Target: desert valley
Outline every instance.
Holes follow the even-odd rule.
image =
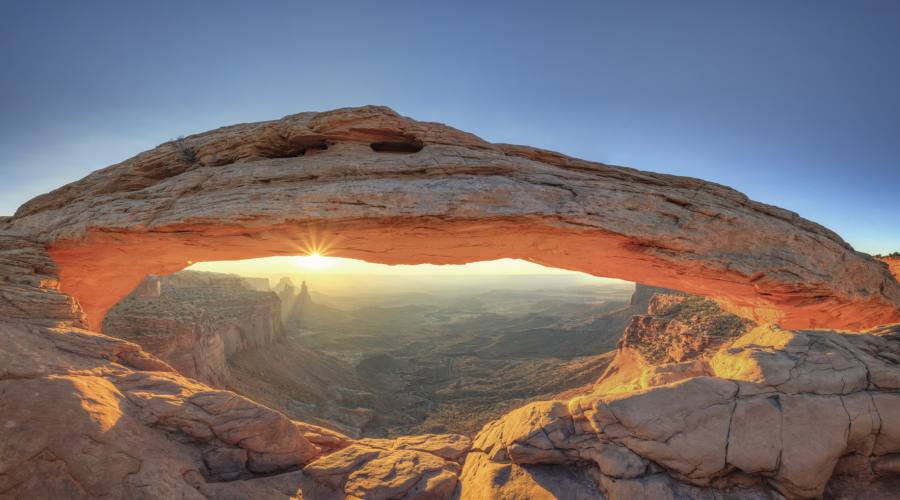
[[[550,280],[542,276],[460,278],[449,284],[439,278],[421,281],[411,290],[391,289],[388,282],[404,280],[398,276],[378,276],[385,288],[343,290],[344,295],[330,296],[308,291],[305,281],[297,287],[289,277],[281,277],[272,289],[268,278],[244,279],[236,275],[184,271],[170,276],[150,278],[106,315],[104,333],[137,343],[183,373],[213,386],[231,390],[284,412],[293,418],[326,426],[355,436],[378,437],[449,432],[473,435],[488,421],[532,399],[548,398],[567,390],[589,387],[604,371],[627,322],[634,314],[647,312],[646,300],[631,303],[633,284],[580,285],[574,280]]]

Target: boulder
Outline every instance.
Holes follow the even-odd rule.
[[[396,440],[378,439],[365,439],[351,444],[345,448],[322,457],[304,468],[304,473],[321,487],[351,498],[375,500],[400,498],[409,499],[450,499],[456,489],[461,466],[458,462],[469,449],[468,438],[456,435],[405,436]]]

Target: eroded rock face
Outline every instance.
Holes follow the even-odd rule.
[[[880,259],[887,264],[890,271],[896,279],[900,279],[900,255],[899,257],[896,252],[890,256]]]
[[[103,331],[109,335],[140,344],[144,350],[165,361],[182,374],[217,387],[224,387],[229,379],[228,360],[237,352],[270,344],[282,335],[281,301],[275,293],[255,290],[244,278],[233,275],[185,271],[169,276],[148,278],[109,312],[104,320]]]
[[[459,263],[508,257],[528,259],[546,265],[678,289],[715,298],[731,312],[761,322],[776,322],[787,328],[825,327],[857,330],[900,321],[900,286],[883,265],[851,248],[833,232],[782,209],[758,203],[729,188],[698,180],[588,162],[528,147],[493,144],[441,124],[416,122],[380,106],[293,115],[274,121],[226,127],[165,144],[24,204],[7,224],[8,230],[48,245],[60,272],[62,289],[81,302],[90,325],[98,328],[106,311],[149,274],[167,274],[185,267],[188,261],[222,260],[323,251],[333,255],[386,263]]]
[[[0,259],[3,269],[0,291],[10,310],[32,317],[3,316],[0,324],[0,437],[4,450],[0,457],[0,494],[5,498],[203,498],[195,486],[208,481],[249,477],[297,468],[315,459],[324,449],[312,443],[304,430],[279,413],[227,391],[215,390],[177,374],[172,367],[130,342],[85,330],[79,304],[58,291],[58,279],[43,246],[28,240],[5,237],[0,240]]]
[[[652,365],[670,362],[680,363],[688,361],[716,348],[722,344],[743,333],[750,327],[751,322],[722,311],[714,302],[699,297],[668,293],[655,293],[648,303],[647,314],[633,316],[619,344],[620,348],[636,348]]]

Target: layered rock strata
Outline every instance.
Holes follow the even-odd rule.
[[[253,290],[244,278],[232,275],[186,271],[169,276],[149,278],[107,314],[102,328],[105,334],[139,343],[144,350],[165,361],[182,374],[217,387],[224,387],[229,379],[228,360],[237,352],[270,344],[283,334],[281,319],[281,303],[276,293]],[[155,294],[147,294],[148,289],[156,290]]]

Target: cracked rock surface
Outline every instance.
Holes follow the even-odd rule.
[[[680,380],[667,379],[664,384],[627,391],[607,391],[612,387],[601,378],[591,394],[567,400],[529,404],[486,426],[476,438],[462,473],[462,498],[482,498],[480,492],[488,483],[501,498],[506,484],[494,478],[498,467],[510,470],[542,464],[588,466],[600,490],[610,498],[648,498],[652,491],[669,498],[704,498],[730,491],[740,498],[768,498],[774,494],[796,499],[822,497],[831,479],[849,477],[864,482],[883,477],[890,479],[900,452],[900,379],[900,344],[895,340],[866,335],[847,335],[822,331],[785,331],[761,325],[714,352],[695,360],[698,371],[673,372],[668,365],[651,366],[629,347],[623,347],[606,376],[621,378],[621,363],[642,365],[630,375],[640,379],[648,370],[682,374]],[[640,387],[641,381],[634,380],[631,387]]]

